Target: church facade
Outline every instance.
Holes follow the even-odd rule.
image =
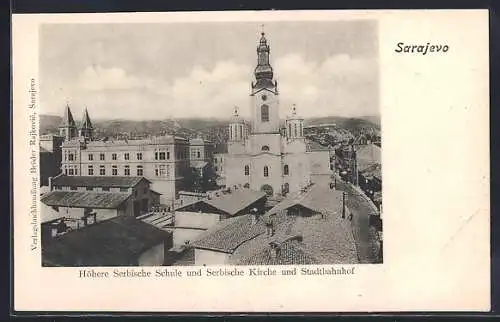
[[[230,122],[229,131],[228,153],[225,157],[225,181],[227,187],[242,186],[247,187],[253,190],[264,191],[271,196],[275,196],[298,192],[312,183],[317,174],[328,178],[331,173],[329,151],[308,151],[304,131],[304,119],[299,116],[295,106],[291,107],[291,112],[286,118],[284,127],[281,126],[279,110],[280,98],[277,82],[274,78],[273,68],[270,63],[270,47],[264,33],[262,33],[257,49],[257,65],[254,71],[255,80],[251,83],[251,112],[252,120],[249,127],[239,115],[236,107]]]

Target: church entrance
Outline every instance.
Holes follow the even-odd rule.
[[[270,185],[266,184],[261,187],[261,191],[265,192],[268,196],[272,196],[273,194],[273,189]]]

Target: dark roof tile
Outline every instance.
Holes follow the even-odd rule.
[[[59,206],[66,207],[85,208],[108,209],[116,209],[131,196],[131,194],[123,193],[109,193],[70,191],[52,191],[43,195],[40,201],[49,206]]]

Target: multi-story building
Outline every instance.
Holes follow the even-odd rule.
[[[273,79],[273,69],[270,64],[270,48],[263,32],[257,50],[257,66],[254,72],[255,80],[252,84],[250,94],[252,120],[250,128],[239,115],[236,107],[229,126],[229,133],[228,152],[224,158],[224,173],[227,186],[248,186],[251,190],[263,190],[269,195],[278,195],[290,192],[298,192],[310,185],[311,181],[312,164],[324,164],[329,172],[329,155],[328,151],[310,153],[307,149],[304,133],[303,119],[298,114],[295,106],[291,108],[291,113],[286,119],[284,128],[280,127],[278,82]],[[324,162],[320,162],[323,157]]]
[[[93,137],[93,127],[87,110],[77,136],[77,128],[68,105],[59,131],[65,138],[62,147],[62,163],[61,170],[63,174],[70,176],[137,176],[147,178],[152,184],[152,189],[161,194],[161,203],[172,204],[176,196],[176,192],[183,189],[183,180],[189,169],[189,143],[187,139],[171,136],[163,136],[137,140],[123,140],[97,139]]]
[[[49,134],[40,136],[39,142],[40,150],[40,186],[47,186],[49,178],[55,176],[59,174],[61,170],[62,152],[61,147],[64,137],[52,134]]]
[[[201,138],[194,138],[189,140],[190,160],[190,167],[195,168],[202,175],[207,166],[211,164],[213,153],[213,144],[209,141],[205,140]]]

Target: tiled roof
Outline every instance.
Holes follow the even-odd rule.
[[[328,187],[314,184],[305,193],[295,194],[290,194],[282,201],[271,209],[268,213],[277,213],[297,205],[307,208],[316,213],[340,213],[342,208],[342,191],[329,189]]]
[[[207,249],[227,253],[231,253],[243,243],[265,232],[265,227],[263,221],[259,221],[253,225],[251,215],[244,215],[224,220],[222,223],[202,236],[196,241],[192,243],[192,246],[196,248]]]
[[[351,264],[358,263],[357,251],[354,238],[352,232],[351,222],[339,214],[335,216],[327,216],[325,219],[318,216],[308,218],[306,217],[297,217],[295,222],[290,231],[290,235],[300,235],[303,237],[304,251],[311,256],[316,259],[322,264]]]
[[[66,207],[85,208],[108,209],[116,209],[131,196],[131,194],[119,193],[108,193],[72,191],[51,191],[51,192],[44,194],[41,199],[43,203],[49,206],[59,206]]]
[[[222,194],[218,197],[214,197],[211,199],[207,199],[196,201],[190,204],[182,206],[176,209],[180,211],[196,205],[204,203],[216,208],[230,215],[234,215],[252,204],[260,199],[264,198],[267,195],[263,192],[254,191],[247,189],[234,190],[230,193]]]
[[[278,249],[275,256],[272,252],[271,246],[265,248],[248,257],[244,258],[237,263],[240,265],[302,265],[317,264],[320,262],[305,252],[303,244],[296,240],[288,240],[278,245]]]
[[[52,186],[86,187],[135,187],[140,181],[145,180],[149,182],[150,181],[143,177],[129,176],[74,176],[60,175],[52,179]]]
[[[282,258],[277,257],[274,263],[300,264],[353,264],[358,262],[356,247],[349,220],[341,218],[340,214],[336,215],[304,217],[298,216],[289,216],[282,213],[277,214],[278,222],[274,236],[268,236],[264,232],[239,246],[231,255],[230,262],[234,264],[255,265],[259,263],[273,263],[268,256],[270,255],[270,242],[281,244],[295,236],[301,236],[301,241],[294,240],[290,245],[284,245],[285,251]]]
[[[130,216],[120,216],[112,219],[108,220],[75,230],[55,238],[43,245],[42,250],[43,259],[58,265],[65,266],[127,266],[133,264],[130,260],[136,258],[145,251],[152,247],[170,239],[172,235],[162,230],[158,229],[135,218]]]

